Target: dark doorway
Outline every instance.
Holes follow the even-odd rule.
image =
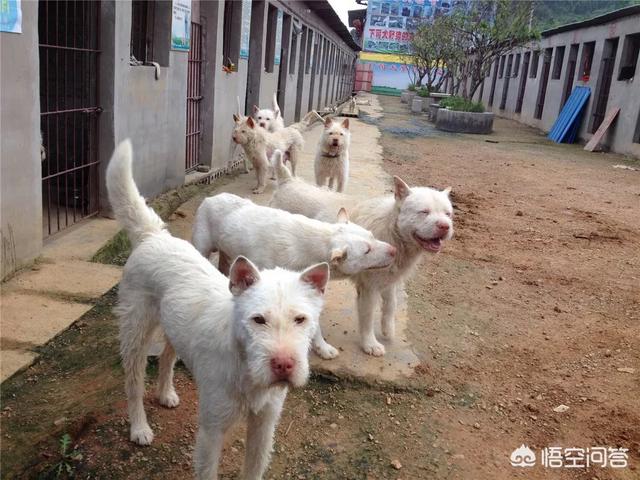
[[[571,44],[570,50],[565,81],[565,86],[563,92],[563,96],[560,105],[560,111],[563,108],[566,101],[571,94],[573,88],[577,63],[577,59],[579,47],[579,44]]]
[[[546,48],[544,54],[542,72],[536,105],[536,108],[534,118],[541,119],[542,117],[544,106],[549,77],[552,53],[552,48]]]
[[[97,119],[101,109],[98,104],[97,89],[99,47],[98,42],[98,22],[100,3],[67,1],[52,2],[40,1],[38,9],[41,129],[42,139],[41,157],[42,163],[43,227],[45,237],[52,235],[84,219],[98,213],[98,154]]]
[[[493,76],[491,86],[490,94],[488,104],[491,108],[493,105],[494,99],[497,79],[498,75],[499,62],[498,59],[495,60]]]
[[[277,90],[277,98],[281,114],[284,115],[286,100],[286,90],[289,67],[289,55],[291,39],[292,19],[290,15],[284,14],[283,21],[280,62]],[[297,41],[294,37],[293,42]]]
[[[518,94],[515,110],[515,113],[521,113],[522,109],[524,96],[526,88],[526,84],[528,76],[528,70],[531,56],[531,52],[526,52],[524,55]]]
[[[306,26],[302,26],[302,33],[299,48],[299,58],[297,68],[297,84],[295,112],[294,120],[297,122],[301,120],[302,97],[307,58],[305,53],[308,49],[306,44],[311,41],[307,38],[309,37],[309,32]]]
[[[603,52],[603,57],[601,61],[600,70],[596,91],[595,105],[593,109],[591,129],[591,133],[595,133],[602,122],[606,113],[609,93],[612,79],[615,60],[618,44],[618,38],[606,40]]]
[[[506,73],[505,77],[504,75],[502,96],[500,105],[500,109],[503,110],[506,108],[506,103],[508,94],[510,79],[512,75],[511,71],[512,67],[513,59],[513,55],[508,56]]]

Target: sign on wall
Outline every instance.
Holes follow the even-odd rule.
[[[437,15],[450,13],[450,2],[443,2],[439,0],[370,0],[368,4],[366,25],[363,34],[363,47],[365,51],[396,54],[405,54],[410,53],[410,45],[416,30],[421,23],[430,21]]]
[[[241,34],[240,49],[239,57],[244,59],[248,59],[249,55],[250,34],[251,18],[251,7],[252,3],[251,0],[242,0]]]
[[[275,51],[274,64],[279,65],[281,61],[282,36],[283,20],[283,14],[282,10],[278,10],[277,17],[277,23],[275,45]]]
[[[22,19],[21,0],[0,0],[0,32],[22,33]]]
[[[191,0],[173,0],[172,11],[171,50],[185,51],[189,51],[190,47],[191,19]]]

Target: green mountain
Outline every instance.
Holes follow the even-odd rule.
[[[640,5],[640,0],[534,0],[534,25],[541,31],[562,25],[577,22],[598,16],[615,10],[633,5]]]

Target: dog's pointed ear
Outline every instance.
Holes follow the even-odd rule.
[[[349,120],[347,117],[342,123],[342,127],[348,130],[349,128]]]
[[[246,122],[249,127],[253,129],[254,127],[255,129],[255,123],[252,117],[250,116],[248,117],[247,118],[247,122]]]
[[[339,211],[337,217],[337,223],[348,223],[349,221],[348,213],[344,207],[341,207]]]
[[[326,129],[327,128],[331,127],[331,126],[333,122],[331,118],[327,117],[324,121],[324,125]]]
[[[254,114],[258,112],[260,110],[254,103],[253,108],[253,112]]]
[[[329,265],[325,262],[318,264],[310,267],[303,271],[300,276],[301,281],[312,286],[321,293],[324,294],[326,286],[329,280]]]
[[[447,187],[443,190],[443,194],[444,193],[448,196],[449,196],[452,190],[452,188],[453,187],[449,186]]]
[[[399,176],[394,176],[394,194],[396,201],[401,201],[405,199],[410,193],[410,188]]]
[[[275,109],[274,112],[275,118],[278,118],[280,115],[280,111],[279,109]]]
[[[233,119],[236,124],[240,122],[240,118],[237,114],[233,114]]]
[[[243,256],[238,256],[230,267],[229,276],[229,289],[234,296],[238,296],[254,284],[260,280],[260,275],[258,270],[252,262]]]

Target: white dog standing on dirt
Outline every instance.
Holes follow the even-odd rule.
[[[291,127],[284,128],[272,133],[256,124],[252,117],[243,118],[233,114],[235,125],[232,135],[233,141],[243,147],[246,156],[256,170],[257,185],[252,193],[259,194],[264,192],[269,171],[271,167],[270,159],[277,148],[284,153],[291,164],[294,175],[299,153],[302,149],[304,142],[302,135],[298,129]]]
[[[315,158],[314,167],[316,184],[319,186],[325,186],[328,179],[328,188],[332,189],[335,181],[338,192],[343,192],[347,184],[349,173],[349,153],[350,139],[349,120],[347,119],[339,123],[334,121],[330,118],[326,118],[324,125],[324,129],[321,135]]]
[[[295,270],[303,268],[311,263],[326,262],[332,266],[332,278],[344,278],[371,269],[383,268],[392,264],[395,254],[395,248],[387,243],[376,240],[372,234],[362,227],[348,221],[344,209],[339,210],[338,223],[327,223],[277,209],[257,205],[248,200],[226,192],[205,199],[197,210],[194,221],[192,241],[197,250],[207,259],[212,252],[219,251],[219,270],[225,274],[229,267],[229,260],[239,255],[250,256],[259,268],[283,267]],[[338,351],[324,340],[319,327],[312,344],[315,352],[323,359],[331,359],[338,355]],[[275,156],[280,157],[280,151]]]
[[[387,269],[375,271],[365,271],[351,277],[356,286],[361,346],[366,353],[376,356],[384,355],[386,348],[375,338],[373,312],[382,296],[382,313],[381,322],[383,335],[389,339],[393,338],[395,331],[395,316],[397,305],[397,288],[412,271],[425,251],[436,253],[441,250],[442,242],[451,238],[453,234],[453,208],[449,198],[450,188],[440,191],[425,187],[410,188],[400,177],[394,177],[394,195],[380,197],[358,202],[352,197],[322,189],[295,178],[278,180],[278,187],[269,205],[325,221],[338,205],[353,205],[350,216],[352,221],[371,231],[375,237],[396,247],[397,251],[393,264]]]
[[[246,416],[248,424],[243,479],[261,479],[269,461],[275,429],[289,386],[301,386],[306,382],[309,372],[308,353],[323,305],[323,293],[329,277],[328,264],[315,265],[300,273],[277,269],[259,272],[249,260],[239,256],[231,267],[229,279],[222,275],[187,242],[171,236],[160,219],[141,197],[133,180],[131,143],[127,140],[118,146],[107,169],[107,185],[109,198],[116,217],[126,230],[133,244],[133,250],[125,266],[119,289],[120,344],[131,428],[131,440],[141,445],[149,445],[154,438],[144,410],[145,369],[149,344],[156,329],[163,329],[167,345],[159,358],[158,399],[163,406],[176,407],[180,401],[173,387],[173,368],[177,353],[195,377],[199,393],[199,424],[194,455],[196,478],[209,480],[216,479],[224,432],[240,417]]]

